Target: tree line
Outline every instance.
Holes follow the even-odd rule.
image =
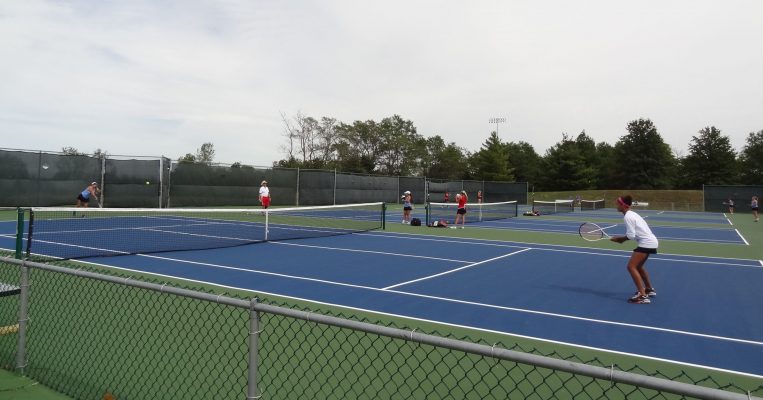
[[[602,142],[597,143],[583,131],[576,136],[563,134],[562,139],[540,156],[528,142],[503,142],[494,131],[486,139],[479,150],[471,152],[453,142],[447,142],[439,135],[425,137],[418,133],[413,122],[396,115],[377,121],[358,121],[348,124],[326,117],[317,119],[298,113],[290,118],[282,114],[284,129],[283,159],[272,163],[278,167],[317,169],[334,169],[344,172],[407,176],[425,176],[436,179],[462,179],[529,182],[534,190],[553,191],[609,189],[700,189],[703,184],[763,184],[763,130],[749,133],[743,148],[738,154],[731,145],[730,138],[713,126],[703,128],[691,139],[686,156],[674,153],[661,137],[655,124],[650,119],[638,119],[627,123],[626,132],[614,145]]]

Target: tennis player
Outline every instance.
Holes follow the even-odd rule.
[[[403,203],[403,217],[402,224],[410,224],[411,220],[411,212],[413,208],[413,204],[412,195],[410,191],[405,191],[402,197]]]
[[[87,208],[89,205],[89,201],[91,196],[97,200],[98,200],[98,186],[97,182],[91,182],[77,197],[77,203],[76,207],[82,207]]]
[[[460,220],[461,224],[460,229],[464,229],[466,210],[466,205],[468,198],[466,191],[462,191],[456,195],[456,200],[458,204],[454,225],[454,228],[457,228]]]
[[[269,191],[268,184],[266,180],[261,181],[261,186],[259,190],[259,200],[261,203],[263,209],[267,209],[269,207],[271,200],[270,192]]]
[[[446,191],[444,194],[444,203],[448,203],[449,201],[449,193]]]
[[[753,196],[751,202],[751,207],[754,218],[754,222],[759,222],[759,207],[758,196]]]
[[[729,213],[733,215],[734,213],[735,205],[733,199],[729,198],[728,201],[728,207]]]
[[[631,195],[626,195],[617,199],[617,210],[624,214],[624,221],[626,228],[626,236],[615,236],[609,239],[620,244],[628,240],[634,240],[638,243],[627,264],[627,269],[632,278],[638,291],[628,300],[629,303],[642,304],[650,304],[650,297],[656,296],[656,292],[651,283],[648,272],[646,271],[645,264],[650,254],[657,254],[658,241],[644,219],[638,214],[630,209],[633,202]]]
[[[481,190],[477,192],[477,201],[480,205],[483,201],[483,195]]]

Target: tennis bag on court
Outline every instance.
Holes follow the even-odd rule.
[[[421,220],[418,218],[412,218],[410,224],[412,226],[421,226]]]

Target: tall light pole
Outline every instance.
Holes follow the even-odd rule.
[[[496,134],[498,134],[498,130],[499,124],[504,123],[507,121],[507,118],[503,117],[492,117],[494,118],[489,118],[489,123],[492,124],[496,124]]]

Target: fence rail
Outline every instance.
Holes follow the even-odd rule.
[[[723,390],[608,368],[511,350],[497,344],[489,345],[324,314],[154,282],[8,258],[0,256],[0,281],[20,286],[20,295],[0,301],[0,318],[6,320],[18,309],[18,328],[15,335],[0,335],[0,362],[7,368],[15,361],[15,368],[56,390],[76,398],[95,398],[109,392],[119,398],[359,398],[629,398],[761,399],[750,394],[763,392],[763,386],[746,393],[739,386],[727,386]],[[714,384],[713,379],[701,379],[702,384]]]

